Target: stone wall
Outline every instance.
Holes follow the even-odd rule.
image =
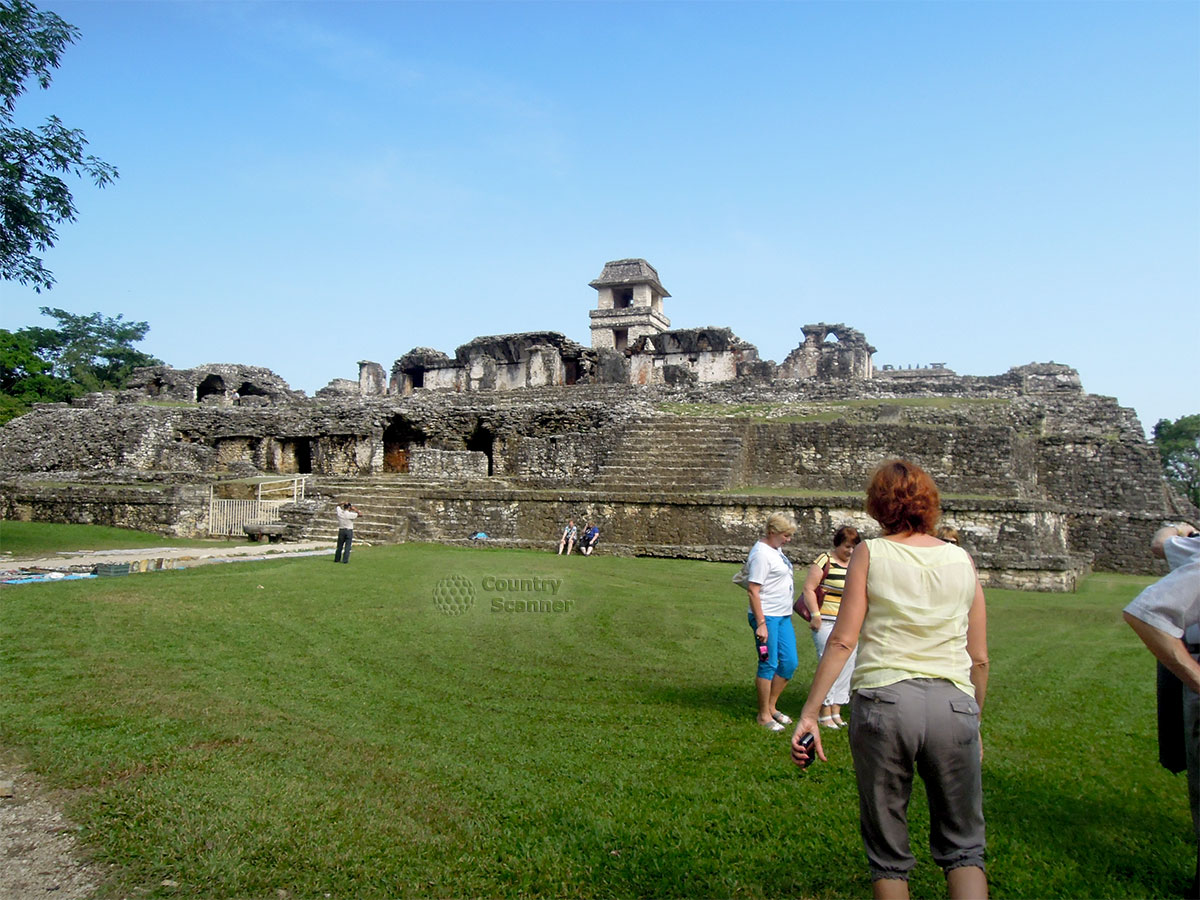
[[[437,481],[466,481],[488,478],[488,460],[485,453],[472,451],[449,451],[421,449],[412,451],[410,458],[410,473],[417,477]]]
[[[208,492],[207,486],[189,485],[163,485],[43,484],[6,481],[0,484],[0,519],[11,521],[48,522],[101,525],[134,529],[178,537],[193,537],[207,532]]]
[[[578,486],[588,484],[595,478],[607,454],[608,439],[595,434],[571,433],[567,432],[543,437],[522,437],[514,446],[510,471],[533,484]]]
[[[817,490],[860,490],[879,461],[896,456],[907,457],[928,470],[943,492],[1008,497],[1029,495],[1029,472],[1030,450],[1014,430],[996,426],[954,427],[905,424],[831,422],[827,423],[757,424],[747,427],[745,482],[755,484]]]
[[[356,503],[365,513],[355,530],[368,540],[374,540],[372,510],[403,507],[406,519],[403,529],[408,540],[459,541],[480,530],[500,545],[553,549],[567,519],[574,519],[581,527],[590,521],[601,529],[600,553],[680,557],[739,563],[762,532],[767,515],[779,509],[795,518],[799,530],[785,552],[802,569],[828,545],[837,526],[853,523],[866,536],[879,535],[878,526],[862,511],[862,496],[810,498],[722,495],[714,494],[683,496],[648,491],[640,495],[619,497],[578,490],[536,491],[490,487],[478,482],[455,490],[433,487],[418,491],[409,486],[402,501],[387,500],[387,485],[356,485]],[[1044,590],[1071,590],[1088,567],[1087,559],[1070,554],[1064,546],[1066,526],[1062,512],[1038,502],[963,500],[946,504],[944,520],[958,528],[986,583],[998,587]],[[314,513],[305,537],[331,530],[332,514]],[[380,527],[394,534],[398,525],[390,521]]]

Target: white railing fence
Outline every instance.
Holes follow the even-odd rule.
[[[257,486],[257,499],[261,501],[265,499],[284,500],[291,502],[299,502],[305,498],[305,492],[307,476],[301,476],[292,478],[260,482]]]
[[[215,495],[215,487],[210,487],[209,520],[209,535],[243,535],[243,526],[253,524],[268,524],[281,522],[279,510],[283,505],[303,500],[307,478],[302,477],[258,483],[257,488],[257,499],[218,499]]]

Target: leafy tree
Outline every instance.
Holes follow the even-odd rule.
[[[55,402],[68,400],[79,393],[80,389],[66,381],[50,374],[51,365],[39,358],[32,340],[26,335],[0,329],[0,424],[26,412],[33,402]]]
[[[0,329],[0,423],[26,412],[32,403],[66,401],[85,392],[123,387],[135,367],[160,365],[161,361],[134,348],[132,344],[143,339],[149,328],[147,322],[126,322],[120,314],[113,318],[96,313],[86,316],[75,315],[60,309],[41,307],[41,313],[57,320],[59,328],[32,326],[13,332]]]
[[[1173,422],[1162,418],[1153,428],[1154,444],[1158,449],[1166,478],[1173,484],[1195,505],[1200,506],[1200,413],[1179,418]]]
[[[31,341],[38,357],[49,365],[49,374],[76,385],[84,391],[122,388],[136,367],[162,365],[161,360],[135,349],[132,344],[142,340],[149,330],[148,322],[126,322],[119,313],[114,319],[97,312],[87,316],[76,315],[57,308],[41,307],[40,312],[57,320],[59,328],[29,327],[17,332]]]
[[[76,220],[76,211],[69,188],[61,175],[89,176],[99,188],[118,178],[117,169],[96,157],[84,153],[87,142],[81,129],[69,129],[54,115],[35,130],[14,125],[15,102],[33,79],[43,90],[50,86],[52,70],[58,67],[65,47],[79,36],[78,30],[51,12],[41,12],[28,0],[0,0],[0,279],[31,285],[36,292],[53,287],[53,274],[45,268],[39,255],[54,246],[57,239],[56,225]]]

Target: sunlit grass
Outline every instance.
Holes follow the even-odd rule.
[[[0,521],[0,553],[17,557],[41,556],[61,551],[133,549],[143,547],[202,547],[245,546],[245,541],[211,540],[176,538],[129,529],[94,525],[76,525],[36,522]]]
[[[358,549],[350,567],[310,557],[0,591],[0,744],[16,751],[53,786],[74,790],[70,810],[98,859],[119,866],[106,896],[291,897],[860,897],[871,893],[858,835],[856,791],[844,732],[827,734],[830,761],[802,774],[787,761],[787,736],[768,734],[753,723],[753,645],[730,564],[407,545]],[[1120,618],[1120,608],[1147,579],[1094,575],[1075,596],[989,591],[992,679],[984,722],[986,807],[993,892],[996,897],[1134,897],[1179,895],[1190,878],[1193,857],[1185,785],[1155,765],[1152,661]],[[923,808],[914,802],[915,896],[944,896],[942,878],[925,849]],[[780,708],[796,713],[815,658],[802,642],[802,665]],[[442,611],[467,591],[472,608],[456,616]],[[547,611],[516,611],[546,599]]]

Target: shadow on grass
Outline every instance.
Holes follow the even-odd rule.
[[[646,686],[646,693],[651,702],[691,709],[715,712],[732,721],[743,721],[755,715],[757,711],[753,669],[749,669],[744,681],[702,685],[651,684]],[[800,709],[807,693],[808,679],[798,679],[784,691],[779,702],[779,709],[790,708]]]
[[[697,685],[647,684],[645,690],[649,701],[656,704],[668,705],[697,710],[711,711],[731,720],[741,720],[754,712],[755,702],[751,677],[747,676],[745,683],[701,684]]]

